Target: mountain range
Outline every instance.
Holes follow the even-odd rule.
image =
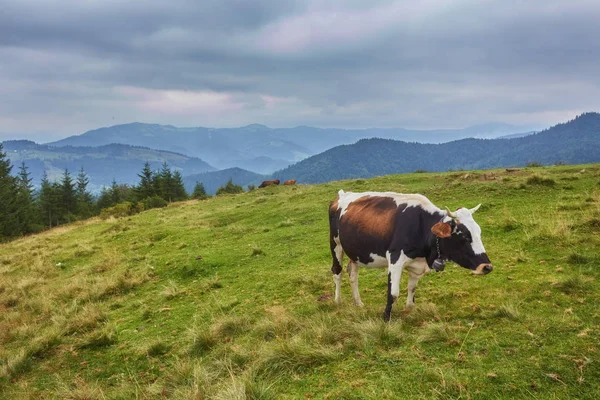
[[[537,133],[531,131],[514,134],[500,135],[510,130],[510,126],[498,125],[479,126],[460,130],[412,131],[401,129],[378,129],[350,130],[303,127],[281,129],[255,125],[232,129],[186,128],[138,123],[102,128],[45,145],[23,140],[4,142],[4,148],[15,167],[25,160],[36,185],[45,169],[51,179],[58,179],[66,168],[74,174],[82,166],[90,177],[92,191],[97,191],[115,179],[118,183],[136,184],[139,179],[137,175],[147,160],[155,171],[166,161],[171,168],[182,173],[187,191],[191,191],[196,182],[202,182],[208,193],[212,194],[229,179],[240,185],[257,184],[266,178],[295,179],[300,183],[317,183],[335,180],[416,171],[439,171],[516,166],[523,166],[530,162],[546,164],[600,162],[600,113],[585,113],[572,120]],[[497,139],[464,138],[469,132],[472,136],[501,135]],[[403,141],[388,138],[402,135],[412,139]],[[122,144],[102,144],[113,141],[130,142]],[[157,150],[152,147],[164,145],[167,150]],[[202,159],[190,154],[203,154]],[[458,136],[458,140],[442,141]],[[133,144],[144,143],[144,147]]]
[[[179,128],[168,125],[133,123],[91,130],[80,135],[73,136],[47,144],[54,147],[71,146],[97,146],[118,143],[171,151],[202,159],[219,169],[237,167],[263,174],[268,174],[311,156],[342,144],[350,144],[362,139],[373,137],[427,143],[440,143],[470,137],[496,137],[501,135],[525,132],[527,128],[498,123],[473,126],[465,129],[447,130],[411,130],[398,128],[382,129],[330,129],[301,126],[290,128],[272,128],[262,125],[254,124],[238,128]]]
[[[466,169],[482,169],[515,166],[524,166],[528,163],[533,162],[544,164],[564,163],[569,164],[600,162],[600,113],[585,113],[566,123],[557,125],[541,132],[511,139],[465,139],[439,144],[412,143],[383,139],[363,139],[354,144],[338,146],[322,153],[308,158],[271,175],[281,180],[294,179],[304,183],[317,183],[350,178],[363,178],[388,174],[420,171],[442,171]]]

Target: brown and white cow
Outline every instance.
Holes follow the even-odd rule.
[[[414,306],[415,293],[418,280],[426,273],[431,271],[436,259],[448,259],[472,271],[473,274],[484,275],[491,272],[493,268],[487,255],[481,239],[481,229],[471,215],[481,206],[479,205],[471,209],[461,208],[454,212],[438,208],[424,196],[417,194],[402,194],[390,192],[372,192],[358,193],[339,191],[337,199],[332,202],[329,209],[330,231],[330,243],[333,260],[332,270],[335,284],[335,303],[341,303],[340,291],[343,254],[349,257],[348,271],[355,305],[362,306],[358,286],[358,266],[370,268],[388,268],[388,287],[387,304],[383,315],[385,320],[390,320],[392,306],[399,295],[399,287],[402,270],[406,269],[409,273],[407,307]]]
[[[273,185],[278,185],[280,184],[280,180],[278,179],[274,180],[270,180],[264,181],[259,186],[259,188],[262,188]]]

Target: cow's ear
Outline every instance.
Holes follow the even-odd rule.
[[[447,238],[451,236],[452,230],[452,229],[451,225],[445,222],[438,222],[431,228],[431,232],[435,235],[440,238]]]

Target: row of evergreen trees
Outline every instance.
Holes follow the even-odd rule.
[[[99,214],[101,210],[124,202],[143,203],[146,209],[170,202],[189,199],[185,189],[180,171],[171,171],[166,161],[159,171],[152,171],[147,161],[139,175],[140,183],[133,187],[113,181],[110,187],[104,187],[99,196],[95,197],[88,189],[89,179],[82,167],[75,178],[66,169],[59,181],[50,181],[46,173],[42,176],[40,188],[35,189],[26,165],[22,163],[15,177],[12,173],[12,167],[0,142],[0,242],[19,235],[33,233],[62,224],[91,217]],[[203,184],[197,183],[192,198],[202,199],[207,197]]]

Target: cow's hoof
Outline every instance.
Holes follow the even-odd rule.
[[[385,322],[389,322],[391,318],[391,313],[384,312],[383,315],[383,319]]]
[[[407,303],[405,307],[405,310],[408,311],[412,311],[414,309],[415,305],[414,303]]]
[[[360,300],[358,301],[356,301],[354,302],[356,306],[360,307],[364,307],[364,303]]]
[[[334,304],[339,306],[340,304],[341,306],[342,301],[341,303],[341,299],[335,299],[334,302]]]

